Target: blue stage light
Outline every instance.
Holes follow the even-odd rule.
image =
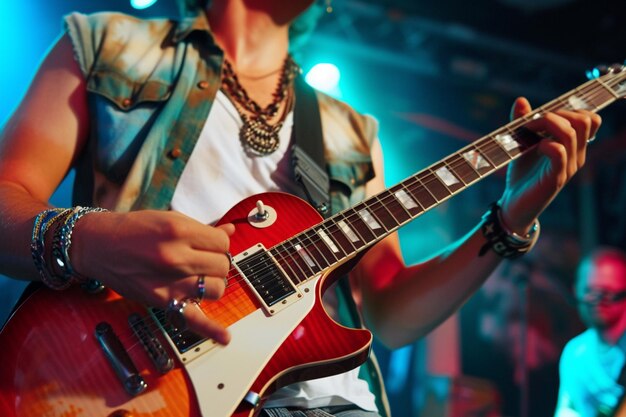
[[[131,0],[130,2],[132,7],[136,9],[145,9],[151,6],[156,3],[157,0]]]
[[[312,67],[306,75],[305,79],[308,84],[317,89],[333,95],[337,93],[340,79],[340,71],[334,64],[328,63],[319,63]]]

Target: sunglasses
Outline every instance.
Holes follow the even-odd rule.
[[[617,292],[612,291],[600,290],[593,290],[586,293],[580,298],[578,300],[579,303],[594,305],[601,304],[609,304],[616,303],[625,299],[626,299],[626,290]]]

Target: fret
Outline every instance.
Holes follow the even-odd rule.
[[[356,247],[348,238],[337,223],[334,217],[325,222],[326,230],[329,235],[333,240],[343,251],[346,256],[356,251]]]
[[[585,97],[586,93],[582,91],[582,89],[578,88],[574,90],[574,93],[566,97],[563,97],[561,101],[566,105],[562,107],[567,108],[574,110],[591,110],[596,107],[592,103],[591,105],[589,99],[593,96]]]
[[[362,218],[358,211],[364,208],[362,203],[352,209],[352,214],[346,217],[345,218],[345,222],[349,225],[351,230],[357,233],[358,235],[363,241],[366,244],[374,240],[375,235],[370,228],[365,222]]]
[[[482,143],[478,143],[478,144],[465,151],[462,155],[466,162],[471,166],[473,170],[477,172],[481,177],[490,173],[495,169],[495,165],[478,149]]]
[[[439,177],[432,169],[427,169],[418,174],[418,177],[424,186],[430,192],[437,202],[440,202],[444,200],[452,194],[448,187],[443,182]]]
[[[445,159],[444,161],[437,164],[432,167],[432,169],[435,174],[451,193],[454,193],[459,190],[464,188],[465,186],[463,179],[458,177],[453,171],[448,163],[447,164]]]
[[[318,235],[331,251],[336,259],[339,260],[345,257],[346,253],[342,249],[333,239],[326,229],[324,224],[322,222],[321,226],[316,228],[316,231]]]
[[[447,165],[456,176],[462,180],[465,185],[471,184],[480,178],[479,172],[470,164],[466,158],[458,154],[454,154],[452,158],[448,158],[449,162],[448,161]]]
[[[483,156],[489,160],[495,168],[499,168],[510,161],[511,157],[493,137],[490,137],[488,142],[480,149]]]
[[[299,240],[302,238],[302,234],[295,238],[291,240],[293,241],[293,247],[301,262],[300,263],[306,266],[312,273],[308,276],[312,276],[320,272],[322,269],[315,261],[309,252],[307,247],[305,243]]]
[[[519,133],[519,129],[515,130],[512,130],[506,126],[504,128],[504,132],[497,134],[494,138],[507,153],[511,159],[512,159],[521,154],[523,145],[518,141],[522,137]]]
[[[279,249],[284,246],[281,245],[270,250],[270,254],[274,257],[279,264],[291,279],[297,284],[304,282],[308,278],[306,274],[299,266],[292,257],[290,252],[283,249],[284,250]]]
[[[621,77],[621,81],[619,81],[616,85],[617,89],[614,91],[618,94],[617,98],[619,98],[623,97],[624,94],[626,94],[626,79],[624,78],[624,74],[623,74],[619,77]]]
[[[379,236],[396,228],[399,224],[388,209],[386,205],[385,201],[382,200],[380,194],[371,199],[366,202],[369,208],[371,215],[375,217],[383,229],[382,233],[376,235]],[[390,199],[389,202],[390,204],[396,201],[394,199]]]
[[[384,208],[385,213],[381,214],[377,212],[378,217],[381,219],[388,231],[396,228],[410,218],[409,214],[402,206],[395,196],[388,191],[381,192],[377,197],[378,200]]]
[[[297,239],[293,238],[281,246],[284,248],[282,252],[287,254],[291,259],[290,264],[297,266],[291,269],[297,269],[296,275],[301,278],[301,282],[307,281],[309,277],[313,276],[315,272],[301,256],[297,252],[296,244],[292,241]]]
[[[617,92],[614,91],[613,88],[608,85],[604,83],[604,81],[600,79],[596,79],[595,81],[602,86],[608,91],[609,91],[612,96],[614,96],[614,98],[620,98],[620,97]]]
[[[355,214],[352,208],[339,216],[338,225],[340,229],[345,236],[350,240],[351,244],[355,246],[356,249],[363,247],[366,243],[362,236],[355,230],[353,228],[349,221],[349,217],[355,215]]]
[[[326,248],[324,243],[319,238],[314,229],[310,229],[301,234],[302,241],[307,252],[314,260],[317,265],[323,270],[332,264],[335,259]],[[327,252],[323,252],[325,248]]]
[[[415,175],[416,182],[407,189],[412,197],[416,200],[425,211],[434,206],[439,202],[437,200],[430,191],[430,190],[425,187],[419,177]]]
[[[373,199],[364,202],[355,208],[359,217],[368,228],[371,233],[376,237],[383,235],[385,231],[379,220],[374,214],[372,209],[367,205],[373,203]],[[374,240],[373,238],[368,241]]]
[[[335,263],[340,257],[338,251],[339,250],[336,246],[332,240],[326,241],[329,237],[325,231],[322,224],[314,230],[315,235],[310,238],[314,243],[318,250],[327,261],[329,266]],[[334,248],[330,248],[332,244]]]
[[[424,211],[423,207],[410,195],[407,189],[405,189],[405,183],[414,180],[410,179],[401,184],[399,184],[391,188],[390,191],[399,203],[399,207],[403,208],[403,209],[412,219]],[[402,219],[403,221],[407,220],[399,213],[397,213],[398,218]]]

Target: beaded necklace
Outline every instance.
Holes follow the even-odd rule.
[[[301,70],[288,53],[284,61],[279,81],[273,96],[273,101],[264,108],[250,98],[247,92],[242,86],[229,61],[224,58],[224,66],[222,76],[222,90],[230,96],[243,122],[240,132],[240,140],[246,150],[257,156],[269,155],[279,147],[279,138],[278,133],[293,102],[291,91],[294,78]],[[281,103],[287,98],[283,113],[277,122],[270,124],[270,120],[276,116]],[[252,114],[246,114],[244,110]]]

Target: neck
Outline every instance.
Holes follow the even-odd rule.
[[[624,334],[626,333],[626,320],[622,319],[621,321],[612,326],[601,329],[598,330],[600,336],[603,341],[610,345],[616,345]]]
[[[211,28],[216,40],[237,72],[253,77],[263,75],[281,67],[289,47],[288,32],[290,22],[302,11],[291,5],[292,1],[285,2],[262,0],[213,0],[207,14]],[[292,3],[303,3],[296,1]]]

